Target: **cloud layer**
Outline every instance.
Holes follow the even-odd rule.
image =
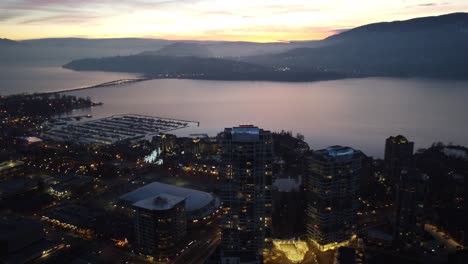
[[[453,0],[449,2],[410,0],[365,0],[355,1],[333,0],[290,0],[286,1],[268,0],[121,0],[1,0],[0,5],[0,31],[6,38],[19,39],[54,37],[65,37],[73,35],[79,35],[91,37],[146,37],[182,39],[240,40],[263,41],[320,39],[335,33],[335,29],[349,28],[373,22],[407,19],[414,17],[468,11],[468,2],[464,0]]]

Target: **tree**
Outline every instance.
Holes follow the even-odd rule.
[[[301,141],[304,141],[305,139],[304,135],[300,133],[297,133],[296,136],[297,139]]]

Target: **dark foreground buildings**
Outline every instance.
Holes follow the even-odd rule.
[[[410,142],[407,138],[401,135],[394,137],[392,136],[386,139],[385,147],[384,162],[384,177],[392,183],[398,183],[402,169],[409,168],[411,165],[412,158],[414,146],[414,142]]]
[[[302,189],[301,182],[294,179],[286,178],[278,179],[273,182],[272,197],[273,206],[272,225],[272,238],[277,239],[293,239],[302,236],[305,232],[305,194]]]
[[[222,135],[222,167],[221,171],[222,185],[221,195],[224,211],[222,223],[222,241],[220,247],[220,263],[224,264],[247,263],[262,263],[262,250],[270,244],[272,200],[271,195],[273,151],[272,136],[270,132],[253,126],[240,126],[226,129]]]
[[[6,216],[2,215],[0,218],[0,263],[37,263],[36,261],[42,258],[46,258],[48,254],[64,246],[47,240],[46,238],[42,223],[36,220],[29,219],[13,216]]]
[[[400,178],[397,186],[396,203],[395,201],[396,209],[396,214],[394,226],[394,240],[396,244],[402,240],[409,240],[414,239],[414,235],[419,235],[424,233],[424,223],[423,219],[427,205],[427,201],[429,189],[429,176],[415,169],[403,169],[400,174]]]

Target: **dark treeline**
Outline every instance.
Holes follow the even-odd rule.
[[[4,97],[0,97],[0,114],[4,117],[21,117],[25,116],[32,117],[53,115],[73,110],[73,109],[89,107],[93,105],[93,103],[90,98],[78,98],[75,96],[55,94],[37,94],[27,95],[23,94],[21,95],[13,95]]]

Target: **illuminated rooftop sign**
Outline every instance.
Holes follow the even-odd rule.
[[[330,147],[326,148],[326,152],[327,151],[329,156],[332,157],[336,157],[352,155],[355,153],[355,150],[351,148],[347,147],[335,146]]]
[[[231,130],[232,140],[235,141],[244,142],[257,141],[259,140],[260,130],[258,127],[250,126],[242,126],[240,127],[236,127]]]

